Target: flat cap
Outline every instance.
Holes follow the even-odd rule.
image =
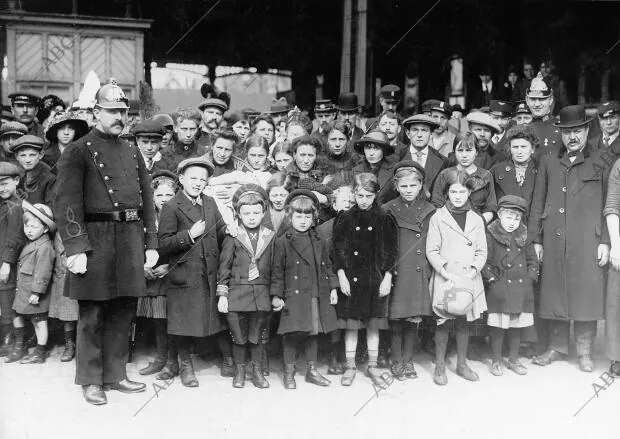
[[[22,178],[24,174],[24,171],[22,167],[15,164],[16,163],[5,161],[0,161],[0,179],[3,179],[13,177],[18,177]]]
[[[172,127],[174,126],[174,122],[172,118],[169,114],[165,113],[160,113],[152,117],[152,119],[158,122],[164,126],[165,127]]]
[[[228,106],[224,100],[217,98],[208,98],[203,101],[202,102],[198,107],[200,111],[204,111],[206,108],[211,107],[217,108],[224,112],[228,110]]]
[[[153,119],[148,119],[136,125],[133,129],[133,134],[136,136],[140,135],[144,136],[157,137],[162,137],[166,134],[166,129],[164,125],[157,121]]]
[[[505,195],[499,199],[498,204],[498,208],[506,208],[515,209],[527,214],[528,208],[528,204],[526,200],[518,196],[514,195]]]
[[[184,160],[180,162],[177,168],[177,174],[182,174],[188,167],[197,166],[206,168],[208,171],[208,175],[211,176],[214,171],[214,165],[210,161],[205,158],[201,157],[196,157],[190,158]]]
[[[23,135],[16,140],[10,148],[10,153],[15,153],[21,149],[28,148],[32,148],[40,151],[44,148],[44,144],[45,144],[43,139],[37,136],[31,135]]]
[[[429,126],[431,130],[435,129],[439,126],[431,117],[424,114],[416,114],[409,117],[404,120],[402,124],[404,129],[407,130],[410,125],[417,124],[423,124]]]
[[[394,167],[394,173],[401,169],[408,169],[413,168],[417,170],[422,176],[423,179],[425,176],[425,169],[418,163],[412,160],[404,160],[400,162]]]
[[[0,137],[11,134],[18,135],[25,135],[28,131],[28,127],[20,122],[15,121],[11,121],[3,124],[0,128]]]

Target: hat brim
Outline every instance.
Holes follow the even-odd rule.
[[[281,114],[285,114],[289,112],[290,110],[290,108],[274,108],[276,109],[271,109],[267,111],[264,112],[267,114],[274,115]]]
[[[337,106],[335,107],[337,111],[341,111],[348,112],[357,111],[361,107],[359,104],[358,106],[344,107]]]
[[[332,113],[337,110],[333,107],[331,108],[322,108],[324,109],[319,108],[315,108],[314,111],[315,114],[322,113]]]
[[[501,131],[498,129],[499,128],[492,125],[488,124],[484,122],[474,121],[468,121],[468,122],[470,126],[473,124],[479,125],[490,129],[491,131],[495,133],[499,133]]]
[[[557,122],[556,121],[553,125],[561,129],[564,128],[575,128],[587,125],[594,119],[592,118],[587,118],[586,120],[582,121],[577,121],[565,123]]]
[[[364,152],[364,147],[367,145],[374,145],[378,146],[382,148],[384,152],[384,156],[392,155],[395,151],[394,146],[387,142],[376,140],[364,139],[360,139],[354,142],[354,150],[363,156]]]
[[[44,223],[49,229],[53,233],[56,229],[56,223],[36,208],[29,202],[23,199],[22,204],[23,210],[32,214]]]
[[[26,134],[20,131],[15,130],[11,130],[9,131],[5,131],[7,132],[0,133],[0,138],[4,136],[12,134],[21,136]]]
[[[434,111],[440,112],[448,116],[451,116],[452,111],[445,108],[441,108],[435,107],[436,108],[431,107],[430,110],[431,112]]]
[[[178,167],[177,170],[177,174],[179,175],[183,174],[186,169],[193,166],[203,167],[203,168],[207,169],[208,173],[208,177],[211,177],[213,174],[215,169],[213,164],[207,161],[205,162],[193,162],[189,163],[182,167]]]
[[[85,120],[79,119],[66,119],[55,123],[49,127],[44,136],[51,142],[58,142],[57,133],[61,125],[68,123],[74,125],[75,133],[74,140],[76,140],[89,132],[89,127]]]
[[[433,131],[440,126],[439,125],[439,124],[433,122],[421,121],[412,121],[408,122],[403,122],[403,129],[407,130],[410,126],[416,124],[425,125],[429,127],[430,127],[431,131]]]

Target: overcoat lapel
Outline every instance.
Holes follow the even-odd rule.
[[[182,213],[190,220],[194,223],[203,219],[203,218],[199,211],[193,208],[194,207],[188,197],[180,190],[176,197],[176,201],[179,208]],[[206,224],[205,230],[208,230],[208,224]],[[203,199],[203,210],[205,204]]]

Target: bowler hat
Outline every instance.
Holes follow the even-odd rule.
[[[598,117],[603,118],[608,117],[615,114],[620,113],[620,103],[616,101],[607,101],[598,106]]]
[[[133,129],[133,134],[136,136],[142,135],[140,136],[157,137],[162,138],[166,132],[166,128],[159,122],[153,119],[148,119],[136,125]]]
[[[395,148],[390,143],[387,136],[383,131],[377,130],[371,130],[362,137],[354,142],[354,150],[360,154],[364,154],[364,145],[376,145],[382,147],[383,151],[386,156],[394,153]]]
[[[498,204],[498,208],[506,208],[515,209],[527,214],[528,208],[528,204],[526,200],[518,196],[514,195],[505,195],[499,199]]]
[[[217,108],[221,110],[222,112],[227,111],[228,107],[228,106],[224,100],[217,98],[208,98],[203,101],[202,102],[198,107],[200,111],[204,111],[206,108],[211,107]]]
[[[57,134],[60,127],[65,124],[69,124],[75,129],[74,141],[85,135],[89,131],[89,127],[85,120],[78,117],[75,111],[66,111],[62,112],[56,113],[53,118],[49,119],[45,128],[45,137],[51,142],[56,142],[58,139]]]
[[[306,189],[296,189],[292,191],[291,191],[287,197],[285,203],[287,205],[291,203],[294,199],[300,196],[305,196],[311,199],[312,202],[318,207],[319,203],[318,199],[315,194],[311,191]]]
[[[14,144],[10,146],[9,150],[11,153],[15,153],[21,149],[27,148],[31,148],[42,152],[44,145],[44,140],[38,136],[30,135],[23,135],[17,139]]]
[[[572,106],[567,106],[561,109],[559,115],[559,121],[555,122],[554,125],[559,128],[574,128],[586,125],[590,123],[592,119],[586,116],[585,107],[581,105],[570,105]]]
[[[393,84],[389,84],[382,87],[380,91],[381,97],[387,102],[398,102],[401,98],[401,88]]]
[[[292,108],[285,97],[281,97],[278,99],[273,99],[270,106],[270,109],[264,113],[271,114],[279,114],[286,113]]]
[[[431,117],[424,114],[416,114],[405,119],[402,124],[404,129],[407,130],[410,125],[417,124],[423,124],[429,126],[431,130],[434,130],[440,125],[434,121]]]
[[[344,93],[339,96],[337,106],[336,105],[337,110],[345,112],[349,112],[358,110],[360,106],[358,102],[358,96],[353,93]]]
[[[418,163],[412,160],[404,160],[400,162],[394,167],[394,175],[398,170],[403,169],[415,168],[421,175],[424,180],[425,176],[425,169]]]
[[[511,103],[499,100],[491,100],[490,102],[489,109],[490,113],[495,113],[503,117],[510,117],[513,111],[513,107]]]
[[[193,158],[189,158],[184,160],[180,162],[177,168],[177,174],[181,175],[188,167],[197,166],[206,168],[208,171],[208,175],[211,176],[214,171],[214,165],[208,160],[202,157],[195,157]]]
[[[34,205],[27,201],[23,199],[22,204],[23,211],[30,213],[39,219],[42,223],[46,225],[50,231],[50,232],[54,232],[56,229],[56,223],[54,222],[52,210],[47,206],[43,204],[38,203]]]
[[[334,111],[335,107],[331,100],[332,99],[322,99],[320,100],[316,100],[314,110],[315,113],[330,113]]]
[[[466,118],[467,122],[471,124],[476,124],[480,125],[485,126],[492,130],[493,132],[498,133],[500,132],[500,128],[497,122],[491,118],[491,117],[488,113],[484,113],[480,111],[476,111],[468,114]]]
[[[452,106],[452,112],[454,112],[458,111],[462,113],[464,113],[464,111],[463,107],[459,104],[456,104]]]

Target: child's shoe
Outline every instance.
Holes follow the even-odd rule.
[[[355,378],[356,374],[356,367],[346,367],[343,375],[341,379],[341,384],[344,386],[351,386]]]
[[[405,368],[403,364],[404,363],[393,361],[390,369],[393,375],[397,380],[402,381],[406,380],[407,378],[405,374]]]
[[[224,377],[234,377],[235,373],[234,362],[233,357],[224,357],[223,360],[221,367],[221,376]]]
[[[456,373],[460,376],[469,381],[477,381],[480,379],[479,378],[478,374],[473,371],[467,364],[463,364],[461,365],[457,365]]]
[[[155,377],[158,380],[163,380],[167,381],[179,375],[179,364],[177,360],[173,360],[169,358],[165,366]]]
[[[232,384],[234,388],[243,388],[245,384],[246,372],[246,368],[245,364],[235,364],[235,374],[233,378]]]
[[[375,386],[385,390],[390,386],[384,377],[387,374],[389,377],[389,372],[380,372],[376,366],[369,366],[367,369],[366,374],[371,380]]]
[[[295,372],[295,365],[293,364],[286,364],[284,369],[283,376],[283,382],[285,389],[289,389],[291,390],[296,389],[296,383],[294,378]]]
[[[404,374],[407,379],[417,379],[418,377],[417,373],[415,369],[413,360],[407,361],[409,362],[404,363]]]
[[[45,346],[37,345],[32,352],[21,359],[20,364],[40,364],[44,363],[46,358],[47,354]]]
[[[13,347],[5,360],[6,363],[12,363],[20,360],[27,354],[27,350],[24,343],[24,327],[20,328],[14,328],[15,336],[15,341]]]
[[[321,375],[317,370],[315,362],[309,360],[307,372],[305,377],[305,381],[319,386],[328,386],[332,383],[328,379]]]
[[[330,375],[341,375],[343,374],[345,369],[344,365],[338,362],[336,353],[335,352],[331,352],[329,356],[330,356],[330,364],[328,367],[327,373]]]
[[[269,388],[269,382],[265,379],[264,374],[261,363],[253,363],[253,369],[251,374],[252,382],[255,387],[263,389],[265,388]]]
[[[500,361],[493,361],[490,368],[490,372],[495,376],[502,376],[503,374],[503,368]]]
[[[444,363],[440,363],[435,366],[434,377],[433,375],[433,380],[435,384],[443,386],[447,384],[448,382],[447,376],[446,373],[446,364]]]
[[[179,371],[181,382],[185,387],[198,387],[199,383],[195,375],[193,364],[191,359],[181,360]]]
[[[513,361],[509,359],[507,363],[507,367],[510,371],[511,370],[519,375],[526,375],[527,373],[527,369],[518,359]]]

